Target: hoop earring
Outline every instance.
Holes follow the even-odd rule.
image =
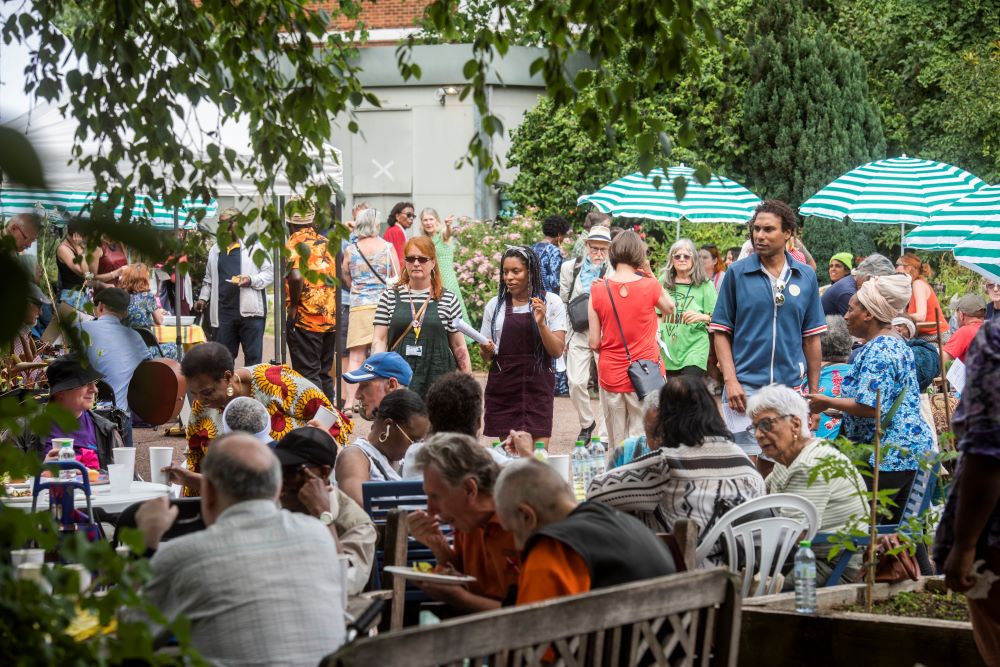
[[[227,386],[226,395],[231,398],[234,394],[234,389],[231,383]]]
[[[389,437],[390,427],[387,423],[386,427],[385,432],[379,435],[378,438],[379,443],[385,443]]]

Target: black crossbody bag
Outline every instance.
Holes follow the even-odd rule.
[[[618,326],[629,364],[627,373],[637,397],[642,401],[648,394],[658,391],[665,383],[664,377],[660,373],[659,363],[655,360],[633,360],[628,348],[623,330],[610,287],[609,281],[605,281],[614,316]]]

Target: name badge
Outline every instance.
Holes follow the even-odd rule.
[[[411,356],[422,357],[422,346],[418,345],[406,345],[405,352],[405,356]]]

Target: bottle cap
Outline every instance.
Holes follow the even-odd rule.
[[[804,540],[800,541],[799,546],[803,548],[810,548],[811,546],[811,541],[809,540]]]
[[[579,440],[575,441],[575,446],[578,447],[582,447],[584,446],[584,442],[582,440]]]
[[[534,448],[537,449],[544,449],[545,445],[544,446],[544,442],[539,441],[534,443]]]
[[[499,440],[494,440],[492,443],[492,447],[495,448],[500,446],[501,445],[501,441]]]

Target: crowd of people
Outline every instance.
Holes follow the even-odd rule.
[[[421,480],[428,504],[408,517],[409,534],[432,551],[438,570],[475,577],[467,586],[420,583],[423,594],[457,614],[544,600],[676,572],[685,567],[657,536],[685,518],[705,533],[732,508],[768,494],[795,493],[816,506],[818,531],[833,534],[868,516],[861,489],[870,489],[875,458],[856,466],[838,446],[837,438],[869,444],[881,433],[880,488],[892,490],[892,521],[898,521],[917,472],[940,447],[926,391],[950,362],[961,364],[968,379],[955,422],[962,459],[942,523],[934,563],[921,558],[925,575],[942,570],[956,589],[970,588],[969,569],[977,556],[999,574],[997,444],[995,360],[1000,357],[1000,285],[984,283],[987,300],[974,293],[958,295],[952,322],[928,281],[929,269],[916,255],[857,257],[847,250],[829,258],[830,285],[820,286],[793,208],[772,199],[756,207],[744,247],[725,250],[679,238],[655,270],[642,236],[593,211],[571,251],[562,246],[571,225],[560,217],[547,218],[535,246],[509,246],[499,259],[500,279],[479,323],[470,322],[454,269],[453,219],[403,201],[392,208],[383,234],[380,212],[360,204],[353,212],[350,237],[337,248],[317,229],[309,206],[290,208],[286,281],[290,366],[262,362],[262,336],[273,269],[250,243],[213,244],[194,311],[207,313],[214,339],[187,349],[180,364],[191,404],[185,462],[163,470],[189,496],[200,496],[207,530],[161,543],[177,512],[165,498],[149,502],[136,515],[152,560],[151,598],[169,617],[184,612],[192,622],[192,640],[210,661],[279,655],[298,663],[318,660],[344,640],[344,605],[369,587],[377,534],[363,507],[366,482]],[[77,431],[17,437],[20,448],[51,458],[52,437],[72,437],[84,465],[104,468],[116,442],[131,443],[127,385],[135,368],[152,354],[135,328],[158,323],[170,307],[150,291],[149,268],[109,242],[93,252],[77,223],[71,223],[57,253],[60,301],[96,316],[80,325],[89,338],[87,348],[54,360],[44,370],[52,399],[77,417]],[[602,439],[608,445],[607,470],[590,480],[585,499],[533,450],[552,446],[555,396],[565,393],[579,423],[578,440]],[[997,592],[970,605],[981,645],[999,655]],[[34,357],[30,328],[49,299],[35,287],[13,354]],[[94,412],[98,381],[107,383],[127,418],[117,425]],[[478,328],[486,388],[473,377],[463,321]],[[3,230],[21,251],[38,235],[37,221],[19,217]],[[832,574],[828,545],[816,545],[819,584]],[[832,477],[815,470],[832,459],[851,473]],[[857,553],[840,578],[850,582],[863,566]],[[338,349],[348,360],[340,379],[330,374]],[[963,503],[956,489],[971,488],[983,502]],[[726,561],[722,542],[711,549],[709,563]],[[240,573],[253,570],[266,578],[248,587]],[[503,442],[497,449],[480,444],[483,437]]]

